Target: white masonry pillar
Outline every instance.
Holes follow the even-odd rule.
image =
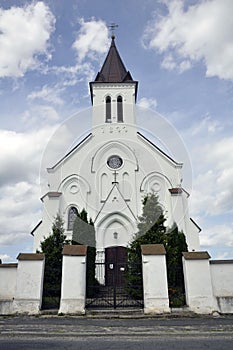
[[[213,292],[211,280],[210,267],[209,261],[210,255],[206,252],[183,252],[183,266],[185,287],[186,303],[190,310],[196,313],[205,314],[209,314],[214,311],[214,305]]]
[[[24,253],[20,253],[17,257],[18,261],[15,298],[13,304],[13,309],[14,313],[25,314],[37,314],[40,312],[42,301],[43,287],[44,271],[45,255],[41,253],[39,254]]]
[[[165,254],[166,254],[164,246],[161,244],[150,244],[141,246],[142,254],[143,281],[144,299],[144,313],[149,314],[155,314],[159,313],[170,312],[168,291],[167,274],[166,261]]]
[[[62,281],[60,306],[59,313],[66,314],[84,314],[85,312],[86,283],[86,262],[87,246],[79,245],[66,245],[63,249]]]

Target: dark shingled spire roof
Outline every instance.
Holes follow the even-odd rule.
[[[120,83],[125,82],[133,82],[132,76],[131,75],[129,71],[127,71],[121,58],[116,47],[115,43],[114,36],[112,36],[112,40],[110,48],[106,58],[103,65],[101,69],[98,73],[96,77],[95,82]]]
[[[129,71],[127,71],[115,45],[115,38],[112,34],[112,40],[111,45],[106,58],[102,67],[100,71],[97,75],[94,81],[89,83],[90,85],[90,89],[92,104],[93,102],[93,87],[95,84],[106,83],[129,83],[135,85],[135,102],[137,98],[137,94],[138,82],[133,80],[131,75]]]

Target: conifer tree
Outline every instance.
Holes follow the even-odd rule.
[[[88,221],[88,214],[84,208],[80,213],[78,212],[77,216],[74,223],[73,230],[72,240],[72,244],[80,244],[87,245],[87,256],[86,273],[87,293],[87,297],[91,297],[92,290],[88,288],[89,286],[94,287],[97,283],[95,276],[95,270],[96,248],[95,231],[94,224],[91,218]]]
[[[63,220],[58,213],[52,227],[52,233],[46,238],[41,243],[41,252],[45,253],[45,264],[44,281],[43,300],[44,308],[46,305],[46,299],[48,307],[58,306],[59,304],[61,289],[62,265],[62,252],[64,245],[70,243],[66,238],[64,233]],[[50,300],[48,305],[48,299]]]
[[[133,243],[132,241],[128,250],[129,254],[129,261],[141,261],[141,244],[164,244],[166,240],[166,228],[164,225],[165,220],[166,220],[164,216],[163,211],[158,201],[158,197],[153,193],[144,198],[143,203],[143,212],[139,219],[138,227],[138,231],[134,238]]]
[[[146,244],[163,244],[166,251],[166,257],[168,277],[169,294],[171,306],[172,305],[180,306],[184,304],[184,289],[182,263],[182,252],[187,251],[187,246],[185,236],[182,232],[179,231],[177,226],[175,223],[171,228],[167,230],[164,224],[166,219],[165,219],[162,208],[159,203],[157,195],[153,193],[145,197],[143,201],[143,212],[139,219],[138,228],[138,232],[128,248],[129,261],[137,263],[137,264],[133,270],[127,278],[131,284],[139,283],[142,278],[141,263],[141,245]]]
[[[95,247],[95,231],[93,222],[91,218],[88,221],[88,215],[85,209],[82,209],[82,211],[77,213],[77,216],[74,222],[73,231],[72,242],[85,245],[92,247]]]

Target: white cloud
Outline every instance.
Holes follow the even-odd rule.
[[[204,233],[200,235],[201,244],[205,246],[216,246],[221,244],[222,245],[225,241],[225,245],[229,247],[233,247],[233,227],[231,226],[232,227],[225,225],[215,225],[208,229],[205,229]]]
[[[100,54],[104,54],[107,50],[109,45],[108,34],[108,29],[105,23],[101,20],[96,20],[93,18],[89,21],[85,22],[81,17],[80,22],[80,26],[81,26],[78,37],[73,44],[73,48],[77,51],[77,55],[79,62],[83,61],[87,57],[92,59],[96,59],[96,55]]]
[[[42,196],[41,187],[40,168],[44,149],[55,129],[54,126],[44,125],[44,128],[37,131],[18,133],[14,131],[0,130],[0,146],[2,150],[0,154],[0,161],[1,165],[0,170],[1,187],[0,196],[0,244],[2,247],[2,254],[4,247],[12,245],[19,244],[23,241],[30,240],[29,233],[41,218],[41,204],[39,198]],[[11,260],[6,257],[3,260]]]
[[[42,100],[55,105],[63,105],[64,102],[61,96],[65,89],[66,88],[58,85],[57,85],[49,87],[48,85],[44,85],[41,90],[37,91],[33,91],[28,95],[28,99],[31,100],[35,100],[37,99]]]
[[[206,67],[206,75],[209,77],[216,76],[222,79],[233,79],[233,38],[232,34],[233,30],[233,23],[232,19],[233,7],[233,0],[213,0],[199,1],[194,5],[190,6],[185,10],[185,0],[173,0],[164,2],[169,14],[162,16],[156,16],[153,20],[149,22],[145,30],[143,38],[143,43],[144,47],[157,50],[165,55],[161,66],[167,69],[172,69],[176,68],[181,72],[190,68],[195,61],[200,61],[204,63]]]
[[[192,131],[191,131],[193,135],[198,135],[196,134],[204,133],[205,136],[207,131],[208,133],[209,134],[214,134],[222,130],[223,129],[223,125],[217,120],[212,118],[209,114],[206,114],[198,124],[192,127]]]
[[[9,255],[5,254],[1,254],[0,252],[0,258],[2,261],[2,263],[5,259],[7,261],[12,259]]]
[[[11,184],[15,184],[22,181],[30,182],[35,182],[37,179],[41,156],[47,141],[48,141],[55,127],[44,126],[44,128],[39,130],[26,133],[18,133],[14,131],[0,130],[0,147],[2,151],[0,154],[0,180],[1,178],[0,186],[3,186]]]
[[[210,218],[216,215],[231,215],[233,212],[232,197],[233,199],[233,153],[231,152],[233,145],[233,136],[226,136],[226,131],[222,125],[208,115],[200,122],[196,125],[192,125],[186,137],[189,137],[191,155],[196,175],[194,176],[192,198],[191,202],[194,215],[201,215],[209,216]]]
[[[50,36],[54,29],[55,19],[48,6],[44,2],[40,1],[38,2],[33,2],[22,7],[12,7],[6,10],[0,8],[0,45],[1,49],[0,62],[0,77],[22,77],[27,70],[38,68],[40,64],[38,56],[43,54],[47,60],[51,58],[48,49],[48,43]]]
[[[36,125],[37,129],[40,125],[42,127],[45,125],[53,124],[57,122],[60,118],[59,114],[57,113],[56,109],[49,105],[32,105],[31,107],[22,114],[21,119],[25,126],[30,127],[35,127]]]
[[[228,252],[221,252],[223,253],[218,253],[216,257],[216,259],[224,259],[228,257]]]
[[[157,107],[157,100],[153,98],[150,98],[142,97],[138,102],[137,104],[138,106],[144,108],[146,108],[150,109],[148,108],[156,109]]]

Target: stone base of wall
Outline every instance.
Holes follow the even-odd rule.
[[[210,300],[212,298],[203,297],[199,296],[195,298],[190,298],[188,308],[189,306],[189,310],[195,313],[200,314],[211,314],[214,310],[213,304],[213,300]],[[212,303],[210,302],[212,301]]]
[[[225,312],[226,314],[228,313],[232,314],[233,312],[233,297],[229,296],[230,297],[217,297],[217,303],[219,308],[219,312],[224,314]]]
[[[170,306],[169,308],[169,303],[167,298],[149,298],[151,299],[146,298],[144,308],[144,314],[155,314],[170,313],[171,311]]]
[[[83,301],[83,299],[61,299],[60,305],[59,314],[71,314],[84,315],[85,313],[85,309]]]
[[[4,300],[0,300],[0,315],[9,315],[13,314],[13,299],[8,299]]]
[[[22,314],[35,315],[40,313],[40,309],[41,305],[40,304],[40,300],[33,300],[27,299],[29,300],[19,299],[15,299],[13,303],[13,312],[16,314]]]

